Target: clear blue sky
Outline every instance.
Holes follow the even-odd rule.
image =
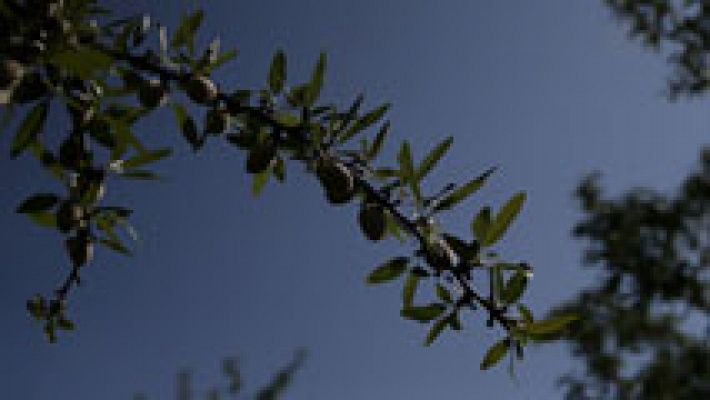
[[[135,207],[135,223],[143,238],[131,260],[101,253],[85,273],[85,284],[73,295],[71,306],[80,328],[76,334],[62,336],[59,344],[49,346],[24,310],[24,301],[36,291],[49,292],[65,273],[66,262],[57,237],[31,225],[12,211],[33,190],[53,188],[32,160],[0,158],[0,235],[3,252],[0,273],[0,391],[5,399],[129,399],[135,391],[144,391],[153,399],[173,399],[174,373],[183,366],[195,369],[198,389],[219,381],[218,361],[229,354],[241,357],[248,390],[262,383],[300,347],[310,348],[310,357],[286,397],[296,399],[560,399],[554,380],[563,372],[576,367],[562,343],[533,348],[518,369],[518,380],[509,379],[505,366],[486,373],[477,370],[481,355],[497,336],[484,328],[484,319],[470,318],[462,335],[445,334],[431,349],[420,346],[426,331],[418,324],[399,319],[400,290],[397,285],[372,288],[362,283],[368,270],[401,249],[395,242],[374,245],[363,240],[355,223],[356,207],[328,208],[316,181],[293,164],[285,186],[268,186],[260,200],[251,197],[242,154],[216,142],[194,157],[180,139],[165,112],[142,125],[147,142],[176,144],[177,156],[159,165],[168,182],[110,186],[106,201]],[[446,219],[447,227],[462,234],[481,204],[499,204],[517,190],[528,190],[528,205],[499,250],[514,259],[528,259],[537,271],[527,298],[539,315],[595,278],[579,265],[581,244],[571,240],[569,232],[579,215],[570,194],[582,175],[599,168],[612,192],[639,185],[671,190],[692,166],[707,134],[707,103],[700,101],[669,104],[662,94],[669,69],[663,58],[630,41],[600,1],[343,1],[214,1],[202,3],[207,12],[205,39],[219,33],[224,45],[240,48],[239,60],[218,74],[227,87],[261,87],[273,51],[280,46],[288,52],[291,77],[305,78],[320,50],[330,55],[325,97],[344,104],[362,90],[372,106],[390,100],[394,130],[388,154],[401,139],[409,138],[418,156],[449,134],[455,137],[453,149],[432,182],[466,179],[497,163],[502,169],[476,199]],[[107,3],[128,12],[147,10],[173,25],[186,2],[155,1],[145,4],[111,1]],[[0,147],[8,155],[11,135],[2,135]]]

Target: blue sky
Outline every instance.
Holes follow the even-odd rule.
[[[216,141],[196,156],[180,140],[169,114],[160,112],[139,131],[149,143],[176,145],[176,156],[157,167],[168,178],[167,182],[109,186],[106,200],[136,208],[134,222],[142,236],[133,259],[120,258],[101,252],[85,274],[85,283],[71,299],[79,331],[49,346],[24,310],[24,301],[35,292],[49,292],[61,277],[67,264],[56,236],[33,226],[12,211],[26,195],[53,185],[30,159],[0,159],[0,235],[4,252],[0,278],[0,391],[11,399],[127,399],[138,390],[155,399],[172,399],[175,371],[186,366],[195,370],[197,389],[220,381],[217,368],[221,357],[235,355],[241,359],[249,391],[265,381],[299,347],[309,348],[311,354],[286,397],[296,399],[552,399],[562,397],[554,382],[561,373],[577,367],[562,343],[531,348],[514,381],[503,367],[485,373],[477,370],[482,353],[497,337],[481,317],[468,319],[463,334],[445,334],[431,349],[420,346],[426,331],[419,325],[399,318],[400,286],[367,287],[363,281],[369,269],[406,249],[394,242],[373,245],[362,238],[355,222],[356,207],[327,207],[317,182],[293,163],[284,186],[269,185],[260,199],[252,198],[243,155]],[[390,116],[394,128],[385,158],[407,137],[418,157],[449,134],[454,136],[454,146],[432,178],[432,189],[447,181],[468,179],[494,164],[502,167],[479,196],[443,220],[451,231],[464,233],[481,204],[499,205],[518,189],[528,191],[527,207],[498,249],[512,259],[527,259],[536,269],[527,299],[539,315],[594,280],[594,272],[579,265],[581,244],[572,240],[569,233],[579,214],[570,193],[584,173],[600,169],[612,194],[637,185],[672,190],[694,164],[707,131],[705,101],[669,103],[663,95],[665,78],[671,72],[663,57],[626,38],[626,33],[599,1],[478,2],[466,1],[220,1],[202,2],[207,14],[203,39],[219,34],[224,46],[236,45],[241,56],[217,75],[226,88],[262,86],[271,56],[279,46],[288,53],[291,77],[304,80],[321,50],[329,54],[325,97],[344,105],[362,91],[371,107],[386,101],[394,103]],[[173,26],[182,9],[195,3],[159,1],[144,4],[109,1],[109,5],[127,12],[147,10]],[[0,135],[0,148],[8,152],[11,135]]]

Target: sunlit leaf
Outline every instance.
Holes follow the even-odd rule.
[[[523,192],[519,192],[510,199],[501,209],[491,223],[486,232],[485,238],[481,244],[485,246],[489,246],[495,243],[502,237],[521,210],[526,198],[526,194]]]
[[[486,370],[497,364],[504,357],[508,351],[510,346],[510,342],[507,338],[498,342],[488,349],[488,350],[480,364],[480,370]]]

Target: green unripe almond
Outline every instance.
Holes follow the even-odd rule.
[[[205,133],[210,134],[215,134],[217,135],[225,132],[229,127],[231,123],[231,116],[227,111],[223,109],[213,108],[208,111],[205,118]]]
[[[23,77],[24,71],[24,66],[16,60],[9,59],[7,60],[3,60],[0,66],[0,89],[7,89],[17,81]]]
[[[185,89],[186,93],[190,99],[199,104],[207,104],[217,99],[218,91],[216,84],[208,78],[204,76],[195,76],[187,82]]]
[[[276,154],[275,149],[271,143],[258,143],[250,150],[246,164],[247,172],[251,174],[256,174],[262,172],[268,168]]]
[[[378,241],[384,238],[386,229],[385,211],[382,206],[374,204],[363,204],[358,216],[359,224],[364,234],[369,240]]]
[[[354,179],[349,169],[340,163],[327,161],[320,164],[317,169],[316,173],[322,184],[326,193],[326,196],[330,203],[335,204],[343,204],[348,202],[354,197]]]
[[[141,105],[147,108],[155,108],[164,105],[167,101],[167,90],[160,80],[153,79],[143,82],[140,86],[138,92],[138,98]]]

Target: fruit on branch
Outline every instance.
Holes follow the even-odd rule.
[[[88,263],[93,259],[94,249],[94,245],[93,241],[86,231],[80,231],[77,235],[67,239],[66,242],[67,251],[74,267],[78,268]]]
[[[459,257],[457,254],[445,239],[438,237],[429,241],[428,248],[425,254],[427,263],[438,272],[445,270],[449,270],[455,267],[459,264]]]
[[[231,116],[226,109],[222,108],[211,108],[207,113],[205,119],[205,133],[218,135],[223,133],[228,130],[231,124]]]
[[[21,79],[24,73],[24,66],[19,62],[15,60],[11,59],[6,59],[8,60],[3,60],[0,66],[0,89],[7,89],[9,88],[20,79]]]
[[[252,147],[247,158],[246,168],[248,173],[253,174],[259,173],[267,169],[275,158],[276,154],[276,150],[273,144],[270,140],[265,140],[257,143]]]
[[[19,83],[15,88],[12,97],[12,102],[25,103],[33,101],[37,99],[46,93],[47,88],[43,79],[40,73],[35,72],[28,75],[24,75],[23,79]]]
[[[151,109],[164,105],[167,101],[168,98],[167,93],[167,89],[159,79],[151,79],[146,81],[145,81],[139,86],[138,97],[140,104],[144,107]]]
[[[349,202],[353,197],[355,193],[354,186],[354,179],[351,171],[345,165],[333,160],[323,160],[317,165],[316,173],[322,184],[328,200],[331,204],[343,204]]]
[[[385,211],[382,206],[365,202],[361,208],[358,216],[359,224],[364,234],[369,240],[378,241],[384,238],[386,225],[385,215]]]
[[[200,75],[198,75],[191,78],[185,85],[185,89],[186,93],[190,99],[199,104],[207,104],[213,102],[217,97],[219,92],[215,83],[207,77]]]

